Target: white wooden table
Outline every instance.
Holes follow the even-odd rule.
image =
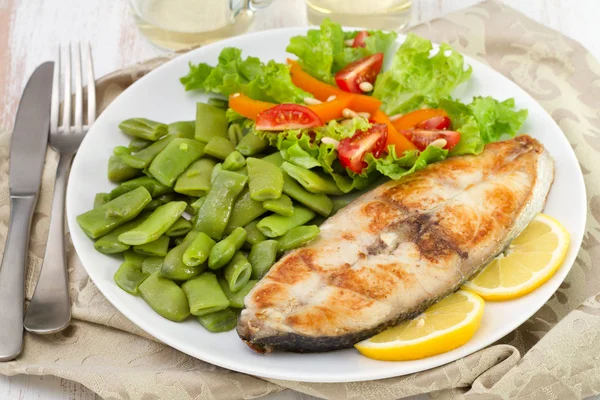
[[[0,127],[11,128],[19,98],[27,77],[40,62],[54,59],[56,44],[72,41],[88,41],[92,44],[97,75],[100,76],[125,66],[163,53],[144,39],[138,32],[132,21],[127,0],[0,0],[0,106]],[[596,57],[600,59],[600,25],[597,20],[600,13],[600,0],[504,0],[507,4],[532,18],[577,40],[590,50]],[[89,400],[98,398],[93,392],[79,384],[49,376],[41,377],[21,375],[9,378],[0,375],[0,399]],[[304,4],[303,0],[275,0],[271,6],[257,15],[253,30],[261,30],[279,27],[302,26],[306,24]],[[428,20],[476,3],[481,0],[413,0],[412,25]],[[314,399],[290,391],[268,396],[270,400]]]

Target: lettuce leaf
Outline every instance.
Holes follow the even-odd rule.
[[[419,170],[432,163],[446,159],[449,151],[432,146],[429,146],[423,151],[414,150],[405,152],[401,157],[397,156],[394,146],[389,146],[388,150],[388,154],[380,158],[376,158],[370,153],[364,158],[368,165],[363,171],[361,175],[370,174],[374,169],[385,176],[395,180]]]
[[[460,53],[456,52],[447,44],[443,43],[435,55],[429,56],[433,47],[430,41],[410,33],[395,55],[391,67],[379,76],[376,83],[373,95],[383,101],[383,110],[389,115],[406,112],[414,109],[419,100],[435,101],[449,96],[453,89],[461,83],[469,79],[472,70],[471,66],[465,69],[464,58]]]
[[[186,90],[202,90],[206,92],[218,93],[227,96],[233,93],[240,92],[245,94],[254,99],[259,100],[280,103],[286,102],[299,103],[306,97],[313,96],[296,87],[292,82],[288,66],[271,60],[266,65],[255,57],[248,57],[242,60],[241,49],[230,47],[223,49],[219,56],[217,65],[213,67],[205,63],[194,65],[190,63],[190,70],[188,74],[180,79]]]
[[[379,52],[384,52],[390,47],[397,37],[395,32],[384,32],[377,30],[368,31],[370,35],[365,40],[366,48],[354,48],[346,46],[344,40],[353,39],[359,31],[349,32],[344,32],[339,24],[333,22],[326,18],[321,24],[319,29],[310,29],[305,36],[296,36],[291,39],[286,51],[297,56],[302,69],[314,77],[326,83],[334,84],[334,74],[350,63]]]
[[[525,121],[528,115],[528,111],[524,109],[520,110],[514,110],[514,99],[510,98],[504,101],[500,102],[488,96],[489,97],[475,97],[469,105],[469,109],[476,120],[479,127],[481,137],[484,143],[490,143],[500,140],[503,135],[507,134],[510,136],[514,136]]]

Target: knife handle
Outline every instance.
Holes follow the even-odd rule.
[[[0,268],[0,361],[8,361],[14,359],[21,353],[23,340],[24,287],[24,280],[26,268],[27,252],[29,241],[29,235],[33,213],[37,199],[37,195],[10,195],[11,215],[8,236],[5,246],[4,254]]]

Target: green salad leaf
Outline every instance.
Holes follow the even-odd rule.
[[[217,65],[213,67],[205,63],[194,65],[190,63],[190,70],[188,74],[180,79],[186,90],[201,90],[221,94],[225,96],[238,92],[243,93],[254,99],[259,100],[280,103],[286,102],[299,103],[306,97],[312,97],[311,95],[295,86],[292,82],[288,66],[271,60],[266,65],[255,57],[248,57],[242,60],[241,49],[230,47],[223,49],[219,56]]]
[[[395,54],[391,67],[377,78],[373,95],[383,101],[383,110],[389,115],[411,111],[419,101],[436,101],[449,96],[453,89],[461,83],[469,79],[472,69],[471,67],[465,68],[463,55],[455,51],[447,44],[443,43],[436,55],[430,56],[433,47],[431,42],[414,34],[409,33],[406,39]]]
[[[524,109],[520,110],[514,110],[514,99],[511,98],[501,102],[489,97],[475,97],[469,107],[478,124],[481,136],[484,143],[490,143],[500,140],[503,135],[507,134],[513,137],[518,131],[525,121],[528,115],[528,111]]]
[[[377,30],[368,31],[369,35],[365,40],[365,48],[354,48],[345,45],[344,41],[355,37],[359,31],[349,32],[344,32],[340,25],[326,18],[321,24],[319,29],[311,29],[304,35],[296,36],[291,39],[286,51],[297,56],[302,69],[314,77],[326,83],[334,83],[334,74],[350,63],[373,54],[386,51],[393,43],[398,35],[394,32],[384,32]]]

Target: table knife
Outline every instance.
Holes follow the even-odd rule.
[[[51,99],[54,63],[46,62],[38,67],[31,76],[24,90],[17,112],[10,148],[9,184],[10,202],[10,222],[8,235],[0,268],[0,361],[9,361],[21,354],[23,339],[24,282],[31,221],[39,192],[49,133]]]

